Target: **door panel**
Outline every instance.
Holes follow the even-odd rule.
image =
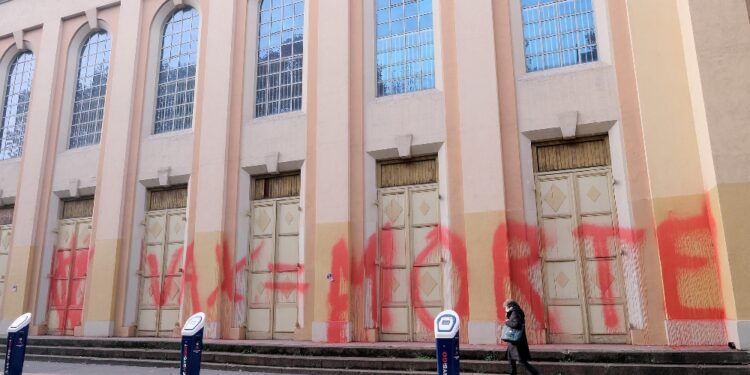
[[[388,289],[381,292],[388,295],[388,301],[387,305],[384,300],[383,306],[408,306],[410,289],[409,284],[410,275],[405,268],[392,268],[382,270],[382,276],[384,280],[388,280],[388,283],[383,283],[383,287]]]
[[[392,227],[403,227],[405,223],[405,203],[406,197],[404,192],[400,192],[396,193],[388,194],[382,196],[381,214],[383,227],[391,226]]]
[[[625,322],[625,313],[623,305],[615,305],[611,306],[591,304],[589,305],[590,327],[590,331],[591,335],[609,335],[626,334],[627,332],[623,324],[607,324],[607,316],[611,316],[614,321],[619,322]],[[592,341],[596,342],[595,337]],[[609,342],[617,342],[615,341],[606,341]]]
[[[436,226],[429,226],[427,227],[421,227],[411,228],[412,245],[411,248],[411,258],[415,265],[440,265],[441,257],[442,250],[438,236],[441,234],[435,231]],[[435,244],[435,243],[439,244],[433,249],[430,248],[431,244]]]
[[[0,226],[0,303],[3,299],[4,285],[7,273],[8,261],[8,256],[10,248],[11,226],[9,225]]]
[[[381,327],[381,334],[399,335],[396,337],[408,336],[410,328],[409,319],[410,315],[408,306],[398,307],[394,304],[389,305],[391,306],[382,307],[382,314],[389,317],[389,323]]]
[[[264,204],[255,206],[253,212],[254,232],[252,233],[256,236],[273,235],[275,231],[275,204]]]
[[[278,237],[278,256],[275,262],[281,267],[275,267],[285,272],[294,272],[296,275],[296,266],[299,260],[299,241],[297,235],[287,235]]]
[[[380,238],[380,244],[381,252],[380,256],[382,265],[386,268],[395,267],[406,267],[409,262],[409,254],[407,251],[407,234],[405,229],[392,227],[387,229],[383,229]]]
[[[440,267],[433,267],[417,267],[417,271],[415,273],[417,276],[417,286],[416,291],[423,306],[437,305],[442,306],[442,280]]]
[[[428,190],[426,191],[415,191],[411,193],[410,203],[411,224],[412,226],[427,225],[435,225],[439,222],[438,203],[438,198],[436,190]]]
[[[274,248],[274,243],[273,238],[254,238],[252,242],[250,269],[253,272],[264,272],[269,271],[268,264],[273,264]]]
[[[568,216],[563,218],[544,218],[542,226],[545,237],[545,256],[548,261],[563,260],[570,260],[575,261],[577,258],[577,253],[575,250],[575,239],[573,235],[574,227],[573,220]]]
[[[598,213],[602,212],[607,213],[611,212],[612,207],[610,197],[609,177],[605,174],[595,174],[597,175],[582,176],[577,178],[578,190],[578,200],[580,207],[580,214],[584,215],[592,213]]]
[[[539,183],[539,189],[540,193],[542,214],[544,217],[558,215],[571,215],[571,189],[568,175],[559,175],[551,178],[540,179]]]
[[[580,299],[579,290],[577,263],[573,260],[568,262],[551,262],[547,264],[545,268],[546,294],[551,304],[578,304]]]
[[[279,203],[278,211],[279,211],[278,231],[280,235],[297,235],[299,230],[299,207],[298,203],[292,202]]]
[[[550,330],[550,334],[559,339],[563,338],[575,342],[583,342],[585,332],[583,324],[583,313],[581,310],[580,306],[565,306],[560,305],[556,306],[550,306],[548,309],[549,316],[554,317],[550,319],[551,323],[549,324]]]

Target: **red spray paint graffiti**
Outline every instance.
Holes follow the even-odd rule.
[[[394,258],[395,252],[393,231],[390,224],[386,224],[380,232],[380,247],[381,263],[383,267],[390,267],[394,265]],[[393,277],[382,277],[380,289],[373,290],[373,294],[377,296],[378,290],[381,290],[381,302],[384,306],[393,301]],[[392,316],[386,308],[380,311],[380,323],[382,327],[390,327],[392,323]],[[377,318],[378,302],[374,299],[373,310],[374,310],[373,319]],[[373,280],[376,280],[375,276],[373,271]]]
[[[184,301],[185,295],[189,296],[192,310],[192,312],[196,312],[201,311],[201,305],[198,290],[198,278],[195,265],[194,245],[192,242],[188,247],[186,252],[184,272],[182,280],[182,296],[181,301]]]
[[[221,279],[220,284],[208,295],[207,304],[209,310],[213,309],[219,296],[223,294],[232,302],[237,302],[242,301],[243,296],[235,292],[234,277],[235,273],[242,270],[246,261],[246,257],[235,263],[232,259],[229,249],[225,240],[221,245],[216,244],[215,252],[216,260],[221,266]]]
[[[641,243],[643,235],[642,231],[636,231],[624,229],[618,229],[611,226],[605,226],[589,224],[582,224],[573,232],[574,236],[583,241],[590,239],[593,250],[593,256],[598,259],[614,257],[619,249],[619,245],[621,241],[636,243]],[[605,327],[610,330],[616,331],[625,324],[621,321],[615,305],[617,296],[613,290],[615,277],[610,262],[600,260],[596,262],[597,285],[602,294],[599,297],[603,305],[603,311]],[[611,243],[616,247],[610,248]]]
[[[309,284],[301,280],[295,281],[268,281],[264,283],[264,288],[269,291],[277,291],[283,293],[295,292],[304,293],[309,286]],[[299,264],[268,264],[268,272],[300,272],[304,271],[303,265]]]
[[[469,315],[468,270],[466,250],[463,239],[446,228],[437,227],[427,234],[427,243],[424,249],[417,254],[410,274],[411,296],[412,300],[418,320],[426,331],[432,331],[435,316],[431,315],[426,309],[420,307],[424,305],[420,295],[419,284],[420,269],[418,266],[424,264],[429,257],[436,251],[440,251],[441,247],[446,249],[450,255],[451,261],[453,265],[455,277],[459,285],[458,295],[453,308],[463,321],[468,321]]]
[[[348,341],[347,323],[349,308],[349,294],[348,285],[350,277],[349,253],[346,242],[342,239],[333,246],[331,255],[332,259],[332,265],[331,270],[332,278],[327,300],[329,307],[329,313],[327,325],[327,342],[340,343]]]
[[[77,248],[78,242],[77,233],[73,231],[67,244],[67,248],[56,249],[53,258],[49,299],[49,307],[50,315],[56,315],[55,329],[62,333],[81,325],[84,300],[84,290],[90,255],[89,238],[83,238],[83,248]]]
[[[666,311],[669,319],[694,320],[723,320],[725,316],[721,292],[717,261],[717,251],[715,233],[715,223],[710,214],[707,200],[703,213],[699,215],[685,218],[671,215],[657,227],[657,236],[663,275]]]
[[[508,254],[511,286],[514,297],[527,311],[527,324],[530,329],[538,331],[544,329],[544,312],[545,308],[542,297],[539,282],[531,282],[540,278],[538,267],[541,263],[541,250],[547,246],[547,236],[535,227],[513,222],[508,222],[500,226],[501,234],[504,228],[508,237],[500,235],[499,242],[495,248],[502,253]],[[496,303],[497,315],[500,322],[505,321],[505,312],[501,305],[502,301],[498,299]],[[549,323],[557,325],[555,318],[550,316]]]

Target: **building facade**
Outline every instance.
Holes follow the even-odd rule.
[[[750,210],[750,129],[750,19],[746,0],[471,0],[67,0],[0,1],[0,65],[2,112],[0,127],[0,328],[30,310],[35,334],[91,336],[174,336],[188,315],[202,310],[208,315],[207,335],[212,338],[304,340],[338,342],[431,340],[434,315],[448,307],[461,314],[465,342],[497,344],[497,329],[504,319],[503,300],[515,298],[527,311],[529,337],[533,343],[603,343],[750,346],[750,273],[750,232],[743,215]]]

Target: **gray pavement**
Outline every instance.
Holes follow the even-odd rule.
[[[134,367],[84,364],[57,363],[45,362],[26,361],[24,365],[24,375],[137,375],[179,375],[179,369]],[[272,374],[249,372],[235,372],[211,370],[202,370],[200,375],[272,375]]]

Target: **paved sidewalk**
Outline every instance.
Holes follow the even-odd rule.
[[[98,365],[84,364],[57,363],[45,362],[26,361],[24,365],[24,375],[179,375],[179,369],[155,368]],[[264,373],[235,372],[211,370],[201,370],[201,375],[273,375]]]

